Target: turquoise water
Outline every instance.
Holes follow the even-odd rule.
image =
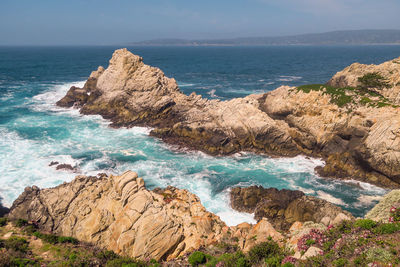
[[[347,183],[319,178],[314,172],[315,166],[324,164],[321,160],[302,157],[276,159],[249,153],[240,153],[226,157],[211,157],[200,152],[186,151],[167,145],[148,135],[150,129],[136,127],[128,129],[113,129],[108,127],[108,122],[99,116],[81,116],[77,110],[59,108],[54,105],[72,85],[82,85],[87,76],[99,65],[105,66],[115,47],[66,47],[38,48],[22,47],[16,48],[0,47],[0,195],[4,204],[9,205],[26,187],[34,184],[40,187],[51,187],[72,179],[77,174],[96,174],[102,172],[117,174],[129,169],[138,172],[145,180],[149,188],[171,185],[186,189],[198,195],[207,209],[220,215],[230,225],[245,221],[252,222],[252,215],[234,212],[229,206],[228,192],[230,187],[239,185],[244,186],[257,184],[266,187],[297,189],[328,200],[360,216],[373,206],[378,196],[384,194],[385,190],[366,184]],[[220,48],[193,47],[175,48],[171,47],[157,48],[134,47],[128,49],[144,57],[145,63],[161,67],[169,77],[175,77],[185,93],[196,92],[210,98],[227,99],[271,90],[283,84],[296,85],[325,81],[337,71],[355,61],[366,63],[377,63],[400,56],[400,46],[369,46],[365,47],[296,47]],[[48,165],[52,161],[71,164],[78,169],[77,173],[58,170]]]

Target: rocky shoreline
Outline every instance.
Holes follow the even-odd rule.
[[[64,97],[56,103],[61,107],[79,107],[81,114],[98,114],[112,121],[111,127],[151,126],[151,135],[159,137],[166,142],[202,151],[214,155],[226,155],[241,151],[251,151],[272,156],[295,156],[300,154],[324,158],[326,165],[317,169],[318,173],[323,176],[344,179],[353,179],[388,188],[398,188],[400,184],[400,173],[398,168],[400,156],[399,114],[400,66],[398,59],[376,66],[354,65],[337,74],[325,85],[295,88],[284,86],[266,94],[252,95],[227,101],[207,100],[194,93],[188,96],[182,93],[174,79],[166,77],[161,70],[144,64],[142,58],[131,53],[125,49],[115,50],[107,69],[100,67],[92,73],[83,88],[72,87]],[[366,94],[351,86],[357,86],[357,77],[375,71],[380,71],[388,80],[391,88],[386,88],[378,95],[369,90]]]
[[[44,242],[54,244],[62,242],[82,243],[84,248],[88,248],[94,260],[103,261],[120,259],[120,264],[140,262],[140,266],[182,266],[197,266],[202,263],[210,262],[211,266],[216,266],[217,262],[222,262],[227,266],[260,266],[260,260],[274,260],[276,267],[287,261],[301,264],[296,266],[314,266],[315,262],[324,262],[322,266],[335,266],[334,262],[346,254],[356,263],[357,250],[349,250],[348,246],[359,246],[358,250],[366,252],[376,249],[375,242],[381,242],[379,247],[398,249],[396,243],[400,238],[400,218],[392,212],[398,208],[400,215],[400,190],[394,190],[387,195],[362,219],[356,219],[349,213],[327,201],[304,195],[302,191],[282,190],[254,186],[246,188],[233,188],[231,193],[232,206],[239,211],[254,212],[257,222],[253,225],[245,223],[229,227],[217,216],[205,209],[197,196],[185,190],[169,187],[163,189],[157,188],[152,191],[146,189],[144,181],[130,170],[119,176],[78,176],[72,181],[53,188],[41,189],[35,186],[29,187],[15,200],[6,218],[0,218],[0,251],[4,242],[9,243],[21,238],[21,230],[11,225],[2,228],[9,220],[17,227],[23,226],[22,238],[29,237],[29,244],[38,252],[37,246],[44,248]],[[118,257],[111,253],[93,254],[91,247],[106,251],[113,251]],[[381,262],[396,262],[392,256],[383,259],[376,257]],[[71,251],[71,245],[60,245],[62,250]],[[29,262],[36,262],[39,257],[34,259],[28,255]],[[363,246],[357,245],[358,239],[363,240]],[[363,260],[367,262],[372,260],[364,256]],[[274,252],[269,251],[270,246],[274,248]],[[236,263],[242,261],[245,265]],[[197,255],[209,255],[202,257]]]
[[[237,210],[250,212],[255,203],[261,203],[264,214],[256,213],[257,224],[253,225],[245,223],[229,227],[217,216],[205,210],[197,196],[185,190],[169,187],[162,189],[158,188],[151,191],[146,189],[143,179],[139,178],[136,173],[128,171],[119,176],[78,176],[71,182],[47,189],[40,189],[36,186],[28,187],[14,202],[7,217],[12,220],[21,219],[32,222],[42,231],[63,236],[70,236],[105,249],[111,250],[118,254],[141,259],[171,260],[204,247],[208,247],[220,243],[225,243],[237,246],[243,251],[247,251],[256,244],[267,241],[269,237],[284,246],[288,229],[294,224],[300,227],[305,222],[312,221],[325,228],[331,224],[337,225],[344,220],[354,220],[351,214],[326,201],[304,196],[300,191],[284,190],[286,197],[282,198],[282,192],[275,189],[264,189],[260,187],[236,188],[232,190],[231,197],[235,200],[233,206]],[[292,198],[292,203],[286,200]]]

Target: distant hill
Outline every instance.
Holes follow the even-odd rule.
[[[252,46],[275,45],[357,45],[380,44],[400,44],[400,30],[354,30],[350,31],[336,31],[323,33],[305,34],[289,36],[271,37],[256,37],[225,39],[210,39],[196,40],[174,39],[158,39],[131,43],[137,45],[162,46],[166,45],[185,46]]]

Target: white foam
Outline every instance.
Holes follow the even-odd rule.
[[[218,97],[215,93],[216,91],[217,90],[213,89],[207,93],[212,97],[217,98]]]
[[[317,191],[318,197],[334,204],[344,206],[348,206],[347,204],[342,201],[342,200],[331,195],[325,192],[321,191]]]
[[[358,203],[354,204],[357,205],[359,207],[366,206],[370,206],[376,203],[382,199],[382,196],[361,195],[357,198],[358,202]]]
[[[360,186],[362,189],[367,191],[370,192],[383,195],[384,194],[385,194],[389,191],[385,189],[371,184],[354,180],[350,179],[352,180],[347,180],[348,183],[354,184]]]
[[[65,96],[65,95],[72,86],[83,87],[86,81],[78,81],[75,82],[60,84],[50,86],[49,90],[43,93],[37,95],[33,97],[33,104],[32,108],[36,111],[64,111],[68,110],[69,111],[73,110],[79,114],[79,112],[75,109],[69,109],[61,108],[55,105],[58,100]]]
[[[191,87],[195,85],[196,84],[188,83],[182,83],[178,82],[178,86],[181,87]]]
[[[296,81],[301,79],[304,77],[298,76],[292,76],[280,75],[282,76],[278,76],[280,77],[275,80],[279,81],[286,82]]]

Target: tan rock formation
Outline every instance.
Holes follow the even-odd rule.
[[[385,195],[374,208],[369,211],[365,216],[366,219],[369,219],[377,221],[388,222],[390,217],[390,211],[391,207],[400,208],[400,190],[392,190],[392,191]]]
[[[41,229],[65,236],[72,236],[84,241],[89,242],[123,255],[142,258],[166,259],[176,257],[185,253],[216,242],[225,235],[221,230],[226,226],[219,217],[209,212],[202,206],[198,197],[186,191],[170,187],[160,194],[150,191],[145,188],[143,179],[137,177],[136,173],[129,171],[120,176],[101,177],[103,178],[78,176],[70,183],[65,183],[54,188],[41,190],[36,187],[28,187],[13,204],[9,218],[22,218],[37,222]]]
[[[292,87],[284,86],[266,94],[248,96],[227,101],[207,100],[193,93],[188,96],[181,93],[174,79],[167,78],[161,70],[144,64],[141,57],[134,55],[125,49],[115,50],[107,69],[100,67],[93,72],[83,88],[72,87],[64,98],[56,104],[66,107],[77,106],[83,114],[99,114],[112,121],[113,127],[140,125],[155,127],[151,134],[157,136],[168,142],[214,154],[228,154],[240,151],[252,151],[279,156],[293,156],[301,153],[312,156],[321,157],[326,161],[326,165],[318,169],[320,175],[346,179],[351,178],[390,188],[400,187],[400,175],[398,171],[400,149],[399,138],[396,129],[400,110],[396,106],[384,104],[379,107],[352,103],[344,107],[340,107],[331,101],[333,96],[322,90],[307,93]],[[377,66],[353,65],[336,75],[329,83],[337,86],[354,85],[359,75],[373,71],[378,71],[388,78],[392,86],[383,93],[397,104],[399,96],[400,65],[397,59]]]
[[[390,87],[382,91],[383,94],[397,104],[400,103],[400,57],[383,63],[379,65],[368,65],[357,63],[355,63],[347,67],[343,70],[335,74],[328,82],[328,84],[337,87],[344,87],[348,86],[355,87],[359,85],[358,78],[366,74],[376,72],[380,74],[388,80]]]

